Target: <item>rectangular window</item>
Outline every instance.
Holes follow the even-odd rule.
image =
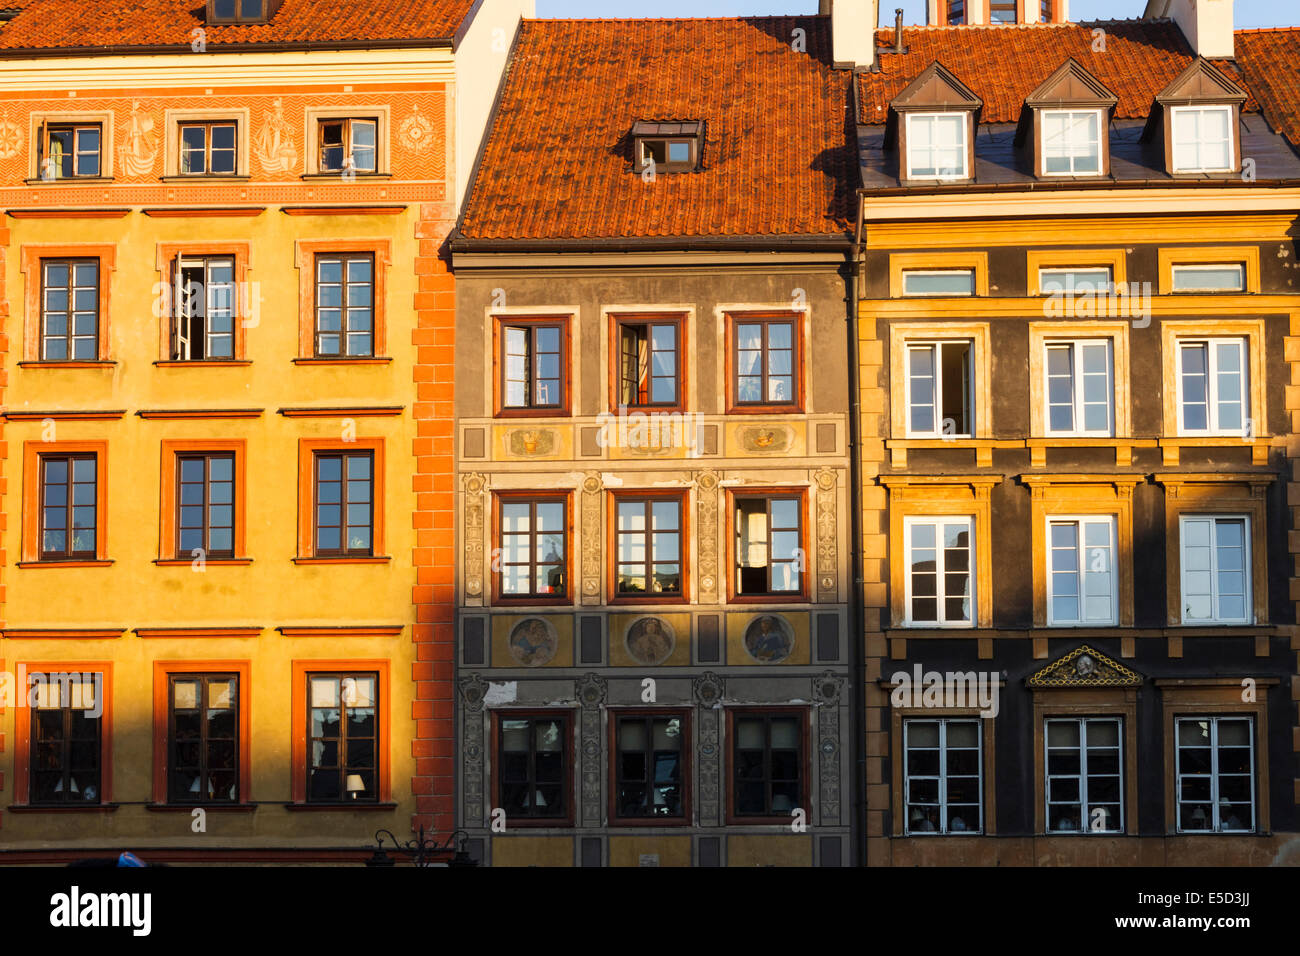
[[[508,819],[566,819],[569,815],[569,754],[568,750],[569,720],[567,715],[538,717],[512,716],[502,713],[498,725],[498,806],[504,810]]]
[[[41,260],[41,359],[47,361],[93,361],[99,358],[99,263],[97,259],[61,259],[57,260]]]
[[[990,23],[1017,23],[1017,0],[989,0]]]
[[[377,139],[378,120],[374,118],[358,119],[319,119],[318,138],[318,168],[320,172],[326,172],[350,170],[357,172],[376,173]]]
[[[531,409],[562,410],[565,405],[567,364],[565,355],[566,331],[564,322],[509,322],[501,325],[501,370],[502,407],[508,409]]]
[[[308,719],[307,801],[314,803],[372,803],[378,801],[378,675],[374,673],[309,673],[307,677],[309,686]]]
[[[94,560],[97,556],[97,457],[93,454],[79,455],[41,455],[39,459],[41,499],[40,522],[40,560]]]
[[[1233,109],[1228,106],[1215,106],[1197,107],[1172,107],[1173,149],[1173,172],[1179,173],[1231,171],[1234,167],[1234,146],[1232,136],[1232,123]]]
[[[177,523],[176,558],[181,559],[202,556],[209,558],[234,558],[235,534],[235,459],[233,454],[186,454],[177,456]]]
[[[1050,22],[1052,17],[1052,0],[1040,0],[1040,21],[1045,23]]]
[[[657,322],[621,319],[616,322],[618,356],[617,405],[628,407],[674,406],[680,402],[680,337],[681,323],[677,321]]]
[[[931,833],[982,833],[982,737],[979,719],[941,719],[937,720],[907,720],[903,721],[904,753],[905,832],[909,835]]]
[[[316,357],[370,357],[374,355],[374,255],[318,255],[316,259],[316,310],[315,353]]]
[[[208,22],[213,23],[227,22],[232,23],[258,23],[265,22],[267,18],[266,4],[270,0],[209,0]]]
[[[1046,342],[1044,363],[1047,430],[1050,434],[1064,436],[1111,436],[1114,428],[1112,342],[1108,339]]]
[[[1180,524],[1183,624],[1253,623],[1252,603],[1250,517],[1244,516],[1181,516]]]
[[[1096,625],[1112,625],[1117,623],[1117,593],[1115,569],[1115,522],[1113,517],[1050,518],[1047,525],[1048,543],[1048,621],[1050,626]]]
[[[1097,175],[1101,173],[1101,139],[1102,113],[1098,110],[1042,110],[1040,116],[1042,139],[1043,173],[1051,175]]]
[[[799,398],[797,391],[799,381],[798,372],[801,355],[799,332],[794,318],[778,318],[734,317],[734,350],[732,358],[735,370],[733,385],[736,406],[797,405]]]
[[[176,261],[175,286],[172,332],[172,360],[179,361],[230,360],[235,358],[235,324],[237,317],[237,292],[235,280],[235,259],[228,256],[210,257],[179,257]]]
[[[683,593],[682,524],[682,498],[621,498],[616,498],[616,574],[615,593],[617,597],[681,597]]]
[[[102,131],[100,124],[51,124],[43,128],[38,163],[39,178],[49,180],[83,177],[97,177],[101,175],[101,153]]]
[[[966,438],[972,437],[974,424],[973,357],[974,343],[970,340],[939,342],[907,342],[907,420],[909,437]]]
[[[682,820],[685,816],[684,783],[684,750],[690,744],[684,739],[686,723],[681,715],[655,715],[637,714],[616,717],[616,746],[614,775],[615,795],[615,819],[637,821]]]
[[[975,273],[971,268],[960,270],[935,270],[931,271],[911,270],[902,272],[903,294],[907,296],[969,296],[975,294]]]
[[[960,25],[965,23],[965,4],[966,0],[948,0],[947,5],[947,21],[948,25]]]
[[[1053,719],[1045,720],[1047,829],[1049,833],[1065,832],[1082,833],[1123,833],[1123,760],[1121,738],[1121,719],[1115,718]]]
[[[734,716],[731,759],[733,770],[733,816],[738,818],[755,817],[774,817],[789,821],[793,810],[803,806],[803,765],[804,761],[803,720],[799,714],[738,712]]]
[[[564,598],[567,594],[568,547],[567,498],[525,498],[503,497],[499,503],[500,524],[499,593],[502,598]]]
[[[798,594],[803,591],[804,550],[802,540],[802,519],[803,501],[801,496],[782,497],[738,496],[734,498],[735,567],[734,590],[736,598]]]
[[[314,504],[315,526],[315,555],[319,557],[352,557],[373,555],[374,481],[374,456],[372,452],[317,452],[315,456],[315,497]]]
[[[1246,435],[1248,376],[1246,367],[1247,341],[1243,338],[1214,338],[1201,340],[1181,340],[1177,342],[1179,430],[1182,435]]]
[[[1176,265],[1172,267],[1172,287],[1174,292],[1241,292],[1245,290],[1245,267],[1241,264],[1218,264],[1216,265]]]
[[[1180,717],[1176,722],[1177,741],[1176,794],[1179,832],[1253,832],[1255,828],[1255,774],[1253,717]]]
[[[169,674],[168,692],[168,802],[184,804],[239,803],[239,680],[237,674]]]
[[[1039,290],[1041,295],[1051,295],[1055,294],[1072,295],[1077,293],[1088,294],[1102,294],[1110,292],[1112,287],[1112,270],[1108,267],[1068,269],[1044,268],[1039,271]]]
[[[181,123],[179,127],[180,139],[180,154],[179,172],[183,175],[235,175],[237,171],[237,146],[236,125],[233,121],[198,123]]]
[[[907,113],[906,118],[907,156],[908,179],[968,179],[967,162],[967,115],[963,113]]]
[[[932,518],[906,518],[904,522],[905,552],[908,563],[907,582],[907,625],[971,625],[974,605],[974,580],[972,576],[974,557],[974,519],[968,516]]]
[[[95,805],[102,801],[102,674],[61,675],[56,679],[30,681],[29,698],[32,705],[30,730],[29,803],[37,805]]]

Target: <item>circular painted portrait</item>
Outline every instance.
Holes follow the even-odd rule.
[[[554,628],[542,618],[527,618],[520,621],[512,628],[508,642],[511,655],[520,664],[531,667],[544,665],[552,660],[556,652],[558,640]]]
[[[671,655],[675,647],[675,635],[671,625],[657,617],[644,617],[635,621],[628,627],[625,638],[625,642],[628,653],[638,663],[648,666],[663,664]]]
[[[794,639],[789,624],[782,618],[775,615],[762,615],[752,620],[746,629],[744,639],[746,650],[759,663],[779,663],[789,656],[793,648]]]

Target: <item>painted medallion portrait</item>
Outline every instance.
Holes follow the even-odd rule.
[[[645,617],[634,622],[627,630],[625,641],[628,652],[632,658],[643,665],[652,666],[662,664],[672,653],[675,647],[675,635],[670,625],[659,618]]]
[[[746,649],[753,658],[761,663],[779,663],[789,656],[793,648],[793,636],[785,620],[775,615],[762,615],[752,620],[746,629],[744,639]]]
[[[522,665],[532,667],[545,665],[553,659],[557,648],[557,637],[552,627],[545,621],[539,618],[527,618],[517,623],[511,631],[509,641],[509,649],[513,658]]]

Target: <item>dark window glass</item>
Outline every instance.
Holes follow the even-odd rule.
[[[904,793],[907,833],[976,833],[982,830],[981,739],[979,720],[910,720],[904,722]]]
[[[1197,716],[1177,719],[1177,764],[1176,769],[1177,827],[1180,832],[1253,832],[1255,828],[1255,774],[1254,729],[1252,717],[1220,716]]]
[[[563,353],[564,327],[560,324],[527,324],[523,325],[503,325],[502,330],[502,399],[504,408],[561,408],[564,401],[565,358]]]
[[[101,171],[101,128],[97,125],[52,125],[47,127],[41,144],[42,154],[38,166],[38,176],[44,180],[99,176]]]
[[[990,0],[989,8],[990,12],[990,23],[1017,23],[1017,5],[1016,0]]]
[[[535,597],[556,598],[566,596],[567,539],[566,500],[558,498],[534,499],[507,498],[500,502],[500,591],[502,596],[518,598]]]
[[[233,175],[237,172],[236,124],[232,122],[215,122],[209,123],[181,124],[180,129],[180,152],[179,172],[184,175]]]
[[[41,679],[32,681],[30,694],[31,712],[29,801],[34,804],[95,804],[101,802],[102,675],[42,675]]]
[[[738,596],[786,594],[801,592],[804,561],[801,533],[802,501],[797,497],[737,497],[735,501],[735,591]]]
[[[178,455],[177,464],[177,558],[198,557],[198,551],[208,557],[233,557],[235,508],[234,456],[230,454]]]
[[[40,559],[45,560],[93,560],[97,555],[97,458],[92,455],[40,456],[41,511],[40,516]]]
[[[682,592],[682,499],[647,499],[625,498],[616,502],[616,591],[618,596],[680,596]]]
[[[1123,778],[1122,725],[1119,718],[1050,719],[1045,722],[1046,796],[1047,828],[1049,832],[1111,833],[1123,832]]]
[[[620,406],[641,407],[660,405],[673,405],[678,402],[679,364],[678,323],[647,323],[623,322],[618,325],[619,339],[619,368],[618,401]]]
[[[309,674],[307,796],[308,802],[375,802],[378,798],[377,780],[378,768],[378,675],[373,673],[349,674]]]
[[[351,452],[347,453],[317,453],[315,487],[316,556],[371,556],[373,552],[373,517],[374,461],[372,452]]]
[[[966,23],[965,4],[965,0],[949,0],[948,5],[948,15],[947,20],[949,25],[960,25]]]
[[[616,779],[616,816],[623,818],[680,818],[684,815],[682,754],[685,745],[683,739],[684,722],[681,716],[648,716],[638,715],[617,718]]]
[[[176,265],[172,333],[172,359],[179,361],[228,360],[235,358],[235,326],[238,316],[235,277],[235,260],[231,257],[178,258]]]
[[[369,357],[374,355],[374,260],[372,255],[331,255],[316,257],[316,317],[315,354],[319,357]]]
[[[93,361],[98,359],[99,291],[99,264],[97,259],[81,260],[42,260],[41,341],[41,358],[46,361]]]
[[[801,806],[803,751],[801,718],[792,714],[738,714],[734,720],[735,737],[732,743],[732,759],[734,783],[734,814],[739,817],[789,817],[792,811]]]
[[[169,677],[168,750],[168,800],[173,803],[238,803],[240,799],[239,787],[239,743],[238,676],[234,674],[184,674]]]
[[[548,818],[562,818],[567,816],[567,750],[568,718],[564,714],[551,717],[502,717],[499,722],[498,755],[499,759],[498,806],[505,810],[507,817]]]
[[[735,373],[734,386],[737,405],[795,404],[796,399],[795,390],[797,353],[795,324],[790,320],[745,320],[735,321]]]

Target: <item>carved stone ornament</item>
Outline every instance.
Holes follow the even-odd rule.
[[[586,472],[582,482],[581,529],[581,548],[582,598],[584,604],[598,603],[600,598],[601,554],[601,512],[603,485],[599,472]]]
[[[1068,687],[1136,687],[1141,685],[1144,679],[1141,675],[1086,645],[1082,645],[1030,676],[1025,683],[1031,688]]]
[[[464,577],[466,594],[470,597],[480,597],[483,593],[483,573],[485,546],[485,525],[487,502],[487,480],[482,474],[470,474],[463,478],[464,500]]]

